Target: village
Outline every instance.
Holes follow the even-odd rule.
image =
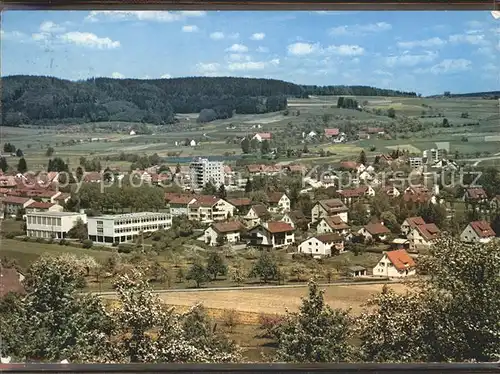
[[[343,161],[335,165],[312,166],[299,163],[265,163],[231,167],[223,162],[201,157],[194,158],[190,164],[164,167],[159,165],[126,173],[110,169],[99,172],[84,172],[80,179],[69,183],[70,178],[61,176],[66,172],[6,173],[0,176],[1,209],[4,221],[15,220],[23,222],[24,233],[11,234],[18,239],[29,238],[53,243],[71,241],[85,242],[87,247],[114,247],[140,241],[158,231],[169,231],[175,218],[197,223],[196,243],[210,249],[225,248],[240,251],[250,248],[271,251],[278,249],[319,260],[336,256],[349,251],[359,252],[372,251],[379,254],[379,261],[372,268],[355,263],[346,264],[343,274],[348,277],[397,279],[415,276],[419,255],[425,254],[441,235],[452,235],[467,243],[488,243],[497,236],[491,224],[500,210],[500,196],[489,196],[481,186],[461,186],[456,176],[460,170],[456,162],[447,159],[447,149],[431,149],[418,156],[397,150],[389,154],[377,154],[370,163],[363,151],[356,160]],[[148,186],[164,191],[164,202],[147,211],[126,211],[128,207],[121,206],[122,212],[87,212],[71,203],[79,198],[82,186],[98,186],[102,194],[112,186],[119,188],[123,183],[136,187]],[[336,129],[325,129],[325,135],[333,142],[343,141],[344,135]],[[85,237],[71,238],[70,231],[80,224],[85,225]],[[253,137],[260,142],[272,139],[270,134],[257,134]],[[463,208],[462,221],[456,217],[458,206]],[[443,187],[445,175],[449,183]]]

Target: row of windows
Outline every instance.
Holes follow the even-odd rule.
[[[27,223],[30,224],[46,225],[51,226],[61,226],[61,218],[50,217],[32,216],[27,216]]]
[[[166,221],[170,219],[170,215],[162,215],[164,216],[159,216],[140,218],[136,218],[120,219],[115,221],[114,224],[119,226],[122,225],[126,225],[142,223],[146,223],[162,221]],[[102,225],[104,221],[97,221],[97,225]]]
[[[135,226],[130,227],[118,228],[117,228],[113,231],[116,233],[136,232],[143,231],[153,231],[169,227],[169,225],[163,224],[158,224],[156,225]]]

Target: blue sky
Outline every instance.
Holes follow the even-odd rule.
[[[367,85],[420,92],[425,95],[449,90],[453,92],[500,90],[500,20],[495,20],[489,12],[245,12],[225,11],[167,12],[145,11],[140,12],[24,11],[3,12],[2,36],[2,75],[25,74],[55,76],[75,80],[95,76],[149,78],[195,76],[233,76],[275,78],[302,84],[333,85]]]

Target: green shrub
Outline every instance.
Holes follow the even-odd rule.
[[[93,245],[93,241],[88,239],[82,241],[82,246],[83,248],[87,248],[87,249],[92,247]]]

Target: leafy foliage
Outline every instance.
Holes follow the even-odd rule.
[[[303,299],[299,313],[288,313],[284,321],[279,324],[274,331],[278,342],[277,357],[278,361],[307,363],[314,362],[333,362],[346,361],[351,357],[352,349],[348,342],[351,335],[351,322],[347,311],[334,310],[324,303],[323,291],[319,290],[317,284],[311,281],[309,285],[309,297]]]

